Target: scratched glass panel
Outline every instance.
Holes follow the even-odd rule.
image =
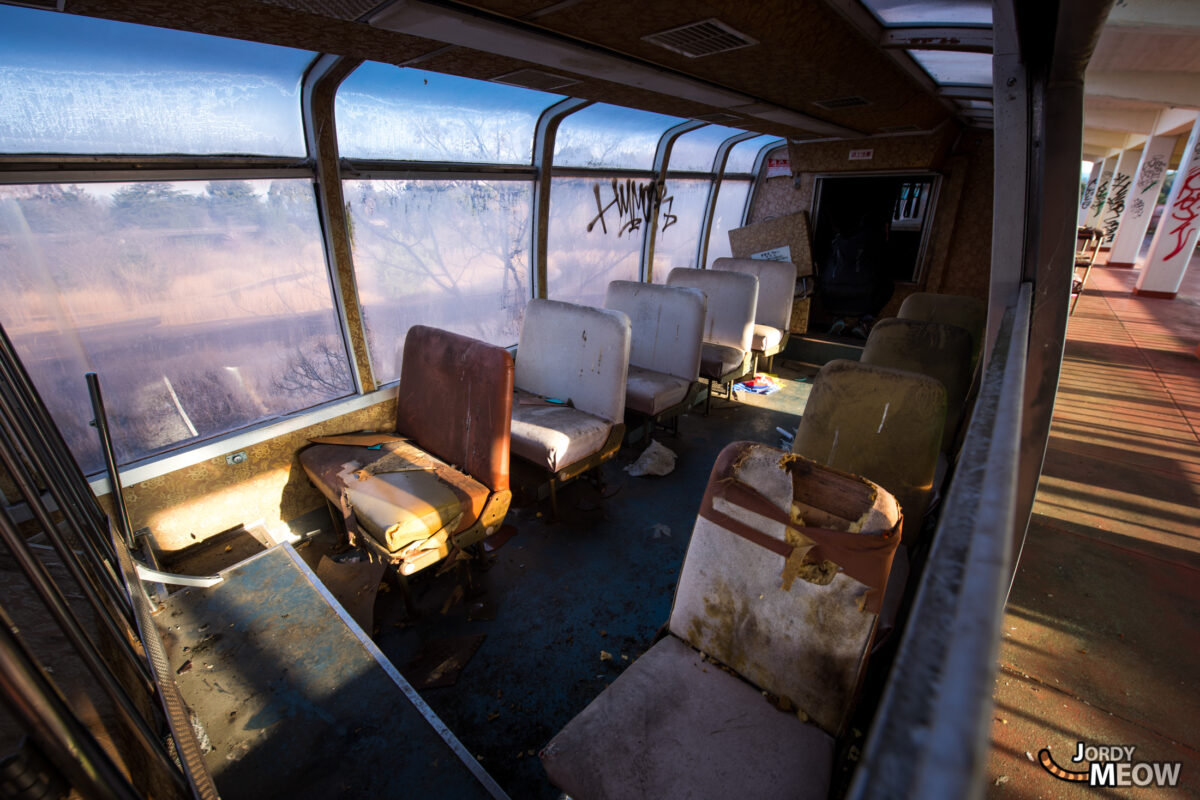
[[[711,181],[706,179],[669,179],[666,183],[666,191],[660,209],[651,277],[654,283],[665,284],[670,270],[678,267],[695,268],[700,234]]]
[[[713,124],[681,135],[674,143],[669,163],[669,172],[711,172],[716,152],[720,144],[729,138],[746,132]]]
[[[352,254],[372,365],[379,382],[399,380],[403,344],[410,326],[417,324],[431,325],[505,347],[517,343],[525,306],[531,294],[529,259],[533,183],[526,181],[417,180],[344,181],[343,185],[352,225]]]
[[[127,463],[350,394],[354,388],[326,268],[321,230],[311,180],[185,181],[0,187],[0,239],[8,255],[0,261],[0,319],[81,466],[90,474],[102,467],[83,374],[95,370],[101,377],[119,462]]]
[[[863,0],[863,2],[884,25],[906,25],[967,24],[990,25],[992,21],[992,0]]]
[[[764,147],[773,144],[783,144],[784,139],[766,134],[737,144],[732,148],[726,163],[724,175],[742,174],[747,175],[752,173],[756,159]]]
[[[615,189],[611,178],[558,178],[552,179],[548,235],[547,276],[548,296],[553,299],[602,307],[608,283],[613,280],[639,280],[642,239],[652,182],[648,180],[619,180]]]
[[[604,104],[595,104],[572,114],[563,120],[556,135],[553,163],[555,167],[573,167],[651,170],[659,139],[667,129],[684,121],[679,118],[643,111]]]
[[[260,155],[305,156],[306,148],[301,124],[300,79],[313,54],[305,51],[73,15],[0,5],[0,153]]]
[[[350,158],[483,163],[531,164],[536,123],[542,111],[562,97],[512,86],[367,61],[354,71],[339,88],[335,102],[340,155]]]
[[[930,75],[935,81],[941,84],[974,85],[992,86],[992,55],[985,53],[921,50],[912,49],[907,51]]]
[[[752,182],[748,180],[722,180],[716,201],[707,254],[707,262],[710,267],[716,258],[732,256],[732,252],[727,232],[734,228],[741,227],[746,201]]]

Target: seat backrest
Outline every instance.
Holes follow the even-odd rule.
[[[955,441],[972,378],[971,369],[972,342],[970,334],[964,329],[954,325],[897,318],[881,320],[873,326],[860,359],[862,363],[894,368],[927,375],[940,381],[947,391],[947,416],[943,439],[944,449],[951,447]]]
[[[789,261],[778,261],[759,259],[717,258],[711,266],[712,270],[736,272],[755,275],[759,280],[759,289],[754,323],[775,328],[787,334],[790,326],[797,275],[796,265]]]
[[[515,386],[538,395],[571,401],[574,407],[616,424],[623,420],[632,324],[623,312],[546,299],[533,299],[527,305],[516,358]]]
[[[506,349],[441,329],[418,325],[409,329],[404,346],[401,378],[398,392],[396,432],[409,437],[418,445],[449,464],[455,465],[493,491],[508,490],[509,483],[510,433],[514,372],[513,359]]]
[[[736,348],[747,352],[751,349],[758,294],[758,276],[743,273],[685,268],[675,268],[669,273],[667,284],[671,286],[683,286],[701,290],[707,296],[707,308],[703,337],[704,341]]]
[[[946,391],[940,381],[917,373],[847,360],[831,360],[818,372],[793,443],[793,452],[835,468],[863,476],[885,488],[900,502],[911,539],[920,529],[935,479],[946,416]]]
[[[984,301],[976,297],[919,292],[908,296],[903,301],[897,314],[898,318],[955,325],[968,331],[972,342],[972,353],[971,368],[973,373],[979,358],[987,317],[987,307]]]
[[[830,734],[837,737],[845,723],[873,637],[879,606],[899,537],[894,531],[900,511],[891,495],[874,484],[759,443],[736,442],[726,447],[716,460],[682,568],[669,623],[670,632],[729,667],[762,690],[788,700]],[[811,535],[818,542],[805,565],[804,541]],[[823,538],[799,525],[840,531]],[[767,538],[754,542],[749,534]]]
[[[607,289],[605,307],[623,312],[629,317],[631,324],[630,364],[641,368],[671,375],[689,381],[697,381],[707,300],[702,291],[680,286],[667,286],[630,281],[611,281]]]

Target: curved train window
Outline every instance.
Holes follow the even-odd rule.
[[[643,238],[647,225],[653,224],[662,195],[652,168],[658,144],[664,132],[684,120],[664,115],[596,103],[570,115],[560,124],[555,143],[547,248],[547,293],[549,298],[602,307],[607,285],[611,280],[639,280]]]
[[[775,136],[764,135],[735,144],[730,150],[716,200],[710,233],[706,260],[709,266],[716,258],[732,256],[732,252],[727,232],[744,224],[748,198],[755,178],[754,172],[759,162],[759,157],[765,150],[784,141]]]
[[[65,14],[5,6],[0,8],[0,153],[251,155],[304,156],[306,151],[301,119],[300,92],[301,76],[314,54],[280,47]]]
[[[336,99],[339,151],[350,160],[342,178],[349,219],[352,257],[373,371],[381,384],[398,380],[404,340],[411,325],[427,323],[505,347],[517,343],[525,306],[532,295],[531,246],[533,182],[532,151],[537,121],[542,111],[561,97],[511,86],[368,62],[360,66],[339,88]],[[448,172],[446,164],[511,165],[511,167],[482,166],[470,174]]]
[[[102,468],[83,373],[101,374],[119,461],[124,464],[350,394],[355,388],[331,288],[310,169],[267,160],[305,155],[298,86],[312,53],[48,12],[0,6],[0,153],[38,153],[15,184],[0,185],[0,277],[7,290],[0,301],[0,320],[86,472]],[[64,176],[51,157],[82,152],[96,157],[89,167]],[[126,156],[162,153],[164,166],[150,180]],[[206,158],[218,153],[240,157],[217,164]]]
[[[681,135],[673,144],[669,162],[663,202],[659,214],[651,279],[657,283],[665,283],[672,268],[697,268],[698,249],[715,169],[715,159],[719,146],[728,139],[744,132],[739,130],[715,125],[708,125]]]
[[[368,61],[355,70],[339,88],[336,99],[339,155],[348,158],[531,165],[535,129],[540,113],[561,97],[515,87]]]

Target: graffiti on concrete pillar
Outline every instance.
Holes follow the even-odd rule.
[[[1138,194],[1144,193],[1158,184],[1162,179],[1167,167],[1166,158],[1162,155],[1154,155],[1144,164],[1138,178],[1137,189]]]
[[[1096,191],[1098,178],[1092,176],[1087,183],[1080,203],[1080,209],[1088,209]]]
[[[1180,187],[1174,203],[1170,210],[1170,221],[1177,224],[1168,230],[1168,234],[1175,237],[1175,248],[1163,260],[1169,260],[1182,251],[1186,245],[1195,226],[1196,220],[1200,215],[1200,164],[1194,163]]]
[[[1122,173],[1118,173],[1113,176],[1109,186],[1108,199],[1108,206],[1103,223],[1104,236],[1101,243],[1110,245],[1113,241],[1121,220],[1122,213],[1124,212],[1126,200],[1132,181],[1132,176]]]
[[[677,215],[672,215],[673,197],[665,197],[665,184],[652,181],[638,185],[634,179],[620,180],[614,177],[610,183],[611,198],[606,205],[602,198],[601,182],[592,185],[598,214],[588,223],[586,230],[590,233],[598,222],[604,234],[608,232],[605,214],[615,206],[618,238],[626,232],[632,233],[640,230],[643,223],[654,221],[661,210],[663,223],[660,229],[664,231],[677,221]]]
[[[1111,182],[1111,172],[1106,176],[1102,176],[1101,180],[1101,184],[1095,193],[1095,195],[1091,213],[1098,216],[1105,205]]]

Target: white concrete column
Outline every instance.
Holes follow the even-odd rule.
[[[1125,202],[1125,211],[1115,238],[1112,243],[1107,265],[1111,267],[1133,267],[1141,248],[1165,177],[1170,157],[1177,141],[1178,136],[1154,136],[1146,142],[1137,171],[1137,176]]]
[[[1084,188],[1080,202],[1078,221],[1078,226],[1083,226],[1091,209],[1091,205],[1095,195],[1104,162],[1102,159],[1093,163],[1088,180]]]
[[[1200,118],[1196,118],[1164,210],[1134,292],[1141,295],[1166,298],[1173,298],[1177,293],[1194,250],[1200,230]]]
[[[1137,150],[1128,149],[1120,154],[1106,193],[1105,204],[1098,214],[1099,227],[1104,231],[1100,246],[1110,247],[1118,231],[1126,208],[1128,193],[1133,181],[1140,154]]]
[[[1104,160],[1094,195],[1087,214],[1082,224],[1087,227],[1100,228],[1100,214],[1106,204],[1108,188],[1118,160],[1118,156],[1110,156]]]

